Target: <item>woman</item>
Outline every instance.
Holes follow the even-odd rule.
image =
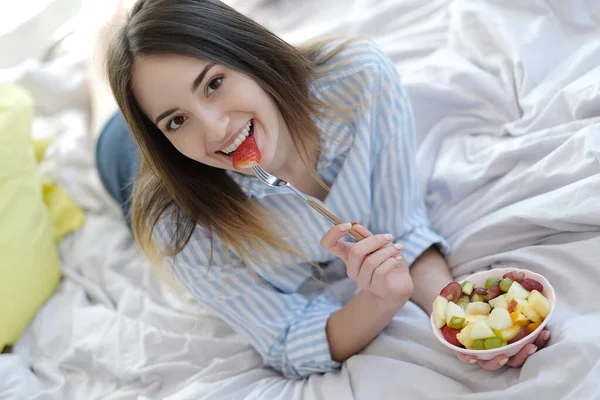
[[[122,205],[137,240],[149,256],[166,255],[178,279],[196,299],[249,339],[267,364],[292,378],[339,369],[340,363],[359,352],[380,333],[409,298],[429,313],[434,296],[452,279],[441,251],[447,249],[443,239],[430,228],[416,177],[414,132],[410,106],[392,63],[371,44],[364,42],[328,42],[297,49],[217,0],[141,0],[133,7],[132,14],[109,48],[107,63],[110,85],[123,117],[115,115],[100,136],[97,152],[98,170],[109,191]],[[248,168],[235,168],[235,158],[249,150],[264,169],[296,186],[347,222],[334,227],[289,190],[264,186]],[[333,296],[330,284],[348,275],[359,288],[350,300],[342,302]],[[487,369],[521,365],[532,348],[528,347],[509,361],[503,356],[480,364]],[[352,228],[367,238],[357,243],[344,239]],[[132,130],[135,144],[128,139],[126,124]]]

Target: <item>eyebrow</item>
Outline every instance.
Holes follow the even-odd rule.
[[[202,82],[205,76],[211,68],[215,66],[217,64],[215,63],[211,63],[206,65],[204,69],[200,72],[193,82],[190,89],[191,92],[194,93]]]
[[[193,93],[196,91],[204,79],[209,70],[217,64],[215,63],[207,64],[194,80],[189,90]],[[157,125],[163,119],[167,117],[177,111],[177,108],[172,108],[157,116],[154,121],[155,125]]]
[[[167,117],[177,111],[177,109],[175,108],[171,108],[173,109],[170,109],[157,116],[154,122],[156,126],[162,119],[163,119]]]

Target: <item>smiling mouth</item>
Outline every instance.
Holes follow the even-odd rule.
[[[228,146],[224,149],[217,152],[222,154],[226,156],[232,157],[241,144],[245,141],[247,137],[252,136],[254,132],[254,125],[253,120],[250,120],[243,129],[233,143]]]

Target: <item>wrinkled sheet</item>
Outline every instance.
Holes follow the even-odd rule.
[[[360,354],[347,361],[340,373],[314,376],[306,380],[287,380],[265,367],[246,341],[196,304],[176,285],[157,280],[134,244],[127,228],[120,222],[118,209],[100,187],[82,125],[62,123],[65,130],[50,155],[47,167],[84,207],[89,215],[84,228],[60,244],[65,278],[58,291],[41,311],[11,355],[0,355],[0,398],[73,399],[399,399],[504,399],[509,398],[600,399],[600,300],[596,294],[600,279],[600,7],[593,0],[517,1],[380,1],[376,7],[369,1],[319,3],[309,0],[284,18],[277,10],[290,10],[299,2],[255,0],[237,5],[293,42],[319,34],[367,32],[392,56],[408,88],[416,115],[421,179],[432,222],[454,247],[449,261],[456,278],[484,268],[512,266],[528,268],[544,274],[553,284],[559,301],[551,322],[552,336],[549,346],[531,357],[523,368],[490,373],[461,363],[431,334],[428,317],[412,303],[401,309],[387,329]]]

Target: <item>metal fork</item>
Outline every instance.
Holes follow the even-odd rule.
[[[306,201],[310,206],[326,218],[334,225],[338,225],[343,223],[339,218],[315,201],[309,198],[303,193],[291,184],[271,174],[258,165],[251,168],[255,176],[265,184],[272,187],[288,187],[296,194]],[[354,240],[359,241],[365,238],[353,229],[351,229],[348,233]]]

